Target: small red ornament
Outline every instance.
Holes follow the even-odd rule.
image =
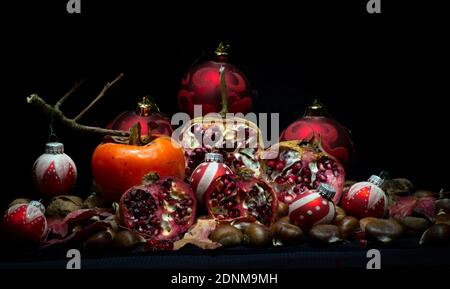
[[[216,153],[207,153],[205,156],[205,162],[199,165],[193,172],[191,176],[191,186],[193,190],[196,194],[199,202],[204,203],[205,194],[210,188],[213,184],[216,179],[221,176],[225,174],[233,174],[232,170],[228,166],[223,163],[223,158],[222,154]]]
[[[334,220],[336,213],[335,205],[332,201],[335,191],[333,187],[322,182],[316,190],[310,190],[300,193],[296,198],[289,206],[289,218],[291,223],[296,225],[305,231],[309,230],[312,226],[320,224],[326,224],[330,223]]]
[[[373,217],[380,218],[385,216],[388,208],[388,201],[385,193],[381,188],[384,181],[380,176],[372,175],[367,182],[360,182],[353,185],[343,197],[341,203],[341,207],[345,210],[347,214],[356,217],[360,219],[366,217]]]
[[[348,166],[354,156],[354,148],[353,143],[347,130],[336,121],[329,117],[325,107],[315,99],[312,104],[308,106],[303,117],[291,124],[282,132],[280,137],[281,141],[290,140],[298,140],[309,139],[313,136],[320,136],[322,145],[325,151],[337,158],[344,166]]]
[[[161,113],[158,107],[155,103],[154,100],[147,96],[145,96],[142,101],[138,103],[138,107],[136,111],[126,111],[122,113],[107,125],[107,128],[111,129],[127,131],[134,125],[139,122],[141,125],[141,134],[146,136],[148,133],[148,124],[152,123],[156,126],[151,129],[153,134],[166,135],[171,136],[173,131],[172,127],[168,118]]]
[[[225,67],[225,78],[228,96],[228,109],[230,113],[235,113],[239,112],[246,113],[250,112],[252,104],[251,91],[249,83],[243,73],[237,68],[227,62],[227,50],[230,46],[226,46],[221,43],[215,52],[217,58],[213,61],[206,61],[195,66],[185,73],[181,83],[181,89],[178,95],[178,102],[179,108],[194,117],[194,104],[202,105],[202,115],[212,112],[218,112],[222,109],[220,89],[220,75],[219,68]]]
[[[3,224],[7,237],[15,240],[30,241],[38,243],[42,241],[47,236],[47,222],[44,214],[45,210],[42,204],[36,201],[33,201],[28,204],[16,204],[7,209],[3,218]]]
[[[51,142],[46,144],[45,153],[40,156],[35,162],[32,169],[33,180],[37,189],[43,194],[49,196],[54,196],[68,193],[73,186],[77,177],[77,169],[74,162],[68,155],[64,153],[64,144],[57,142]]]

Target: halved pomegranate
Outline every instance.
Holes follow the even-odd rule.
[[[345,178],[345,171],[339,161],[324,151],[319,142],[314,137],[306,141],[291,141],[281,142],[273,147],[265,151],[260,155],[261,169],[261,177],[270,183],[273,183],[273,187],[277,194],[278,200],[288,204],[292,202],[298,194],[311,189],[316,189],[320,183],[326,183],[332,185],[336,192],[333,201],[337,205],[341,197]]]
[[[273,223],[276,215],[277,201],[276,195],[270,185],[264,181],[253,176],[251,171],[245,170],[240,170],[237,175],[224,175],[220,177],[215,181],[215,185],[210,190],[206,192],[205,200],[207,209],[210,215],[218,220],[225,221],[229,221],[244,217],[253,217],[262,224],[269,225]]]
[[[160,178],[155,174],[150,174],[145,177],[144,184],[133,187],[123,194],[120,201],[119,210],[122,222],[124,226],[139,233],[150,240],[174,240],[179,238],[194,222],[196,211],[196,197],[189,185],[185,183],[177,177],[168,177]]]

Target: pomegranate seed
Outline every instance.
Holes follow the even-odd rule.
[[[286,164],[284,160],[279,160],[275,168],[276,170],[281,171],[283,170]]]
[[[276,167],[277,166],[277,162],[274,160],[268,160],[266,163],[268,167],[272,168],[272,169]]]
[[[302,163],[300,162],[296,162],[293,166],[292,164],[291,171],[294,175],[295,174],[299,172],[302,167]]]
[[[289,175],[287,179],[289,181],[287,182],[294,183],[295,183],[297,179],[297,176],[293,175]]]
[[[281,184],[285,183],[286,182],[285,178],[284,178],[280,176],[278,176],[275,180],[276,183]]]

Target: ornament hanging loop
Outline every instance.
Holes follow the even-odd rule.
[[[390,179],[390,174],[386,171],[382,171],[379,175],[379,177],[385,181]]]

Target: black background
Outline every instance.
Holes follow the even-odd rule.
[[[418,187],[438,190],[449,185],[447,163],[440,157],[445,154],[439,145],[443,145],[446,125],[440,100],[444,95],[432,92],[439,80],[430,75],[441,66],[439,51],[442,38],[440,17],[430,14],[425,2],[416,4],[409,1],[382,1],[382,14],[366,13],[366,1],[281,1],[262,3],[258,1],[168,1],[144,3],[127,1],[82,1],[82,13],[70,15],[66,11],[66,1],[17,1],[2,7],[3,70],[8,77],[2,100],[4,159],[0,197],[3,203],[19,196],[36,196],[31,181],[30,171],[34,160],[42,153],[49,134],[49,120],[26,104],[26,96],[35,92],[53,104],[77,81],[84,77],[86,82],[62,107],[67,116],[74,116],[86,106],[107,82],[123,71],[126,77],[80,122],[87,124],[103,126],[123,110],[132,109],[139,98],[148,92],[155,97],[161,109],[168,114],[177,113],[176,98],[183,72],[203,53],[214,49],[219,41],[228,41],[232,46],[230,62],[239,67],[247,76],[253,88],[258,92],[253,109],[258,112],[280,112],[282,129],[302,115],[306,104],[317,96],[323,101],[334,118],[351,130],[358,157],[349,172],[349,178],[364,179],[385,169],[395,177],[409,177]],[[55,125],[55,131],[78,166],[79,178],[74,193],[87,194],[90,181],[90,155],[101,138],[79,134]],[[428,63],[439,67],[429,68]]]

